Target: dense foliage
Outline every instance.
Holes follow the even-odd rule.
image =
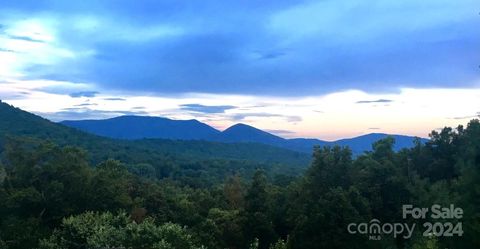
[[[191,161],[183,164],[158,158],[155,165],[171,163],[175,170],[165,174],[166,167],[156,167],[139,159],[138,163],[124,162],[122,155],[130,152],[118,151],[110,158],[93,163],[90,154],[100,152],[63,144],[59,145],[37,139],[9,138],[3,141],[0,169],[0,249],[105,248],[182,248],[240,249],[247,248],[270,249],[353,248],[480,248],[480,125],[479,120],[472,120],[467,127],[447,128],[431,132],[431,141],[425,144],[418,142],[415,147],[397,152],[393,149],[394,139],[388,138],[374,143],[372,151],[354,158],[348,147],[315,147],[311,166],[301,175],[272,173],[273,167],[263,167],[238,160],[234,169],[220,160]],[[463,237],[423,237],[420,229],[409,239],[385,235],[379,240],[372,240],[366,235],[348,233],[347,226],[351,223],[368,222],[374,218],[384,222],[424,222],[424,220],[402,219],[402,207],[405,203],[420,207],[430,207],[433,203],[445,206],[452,204],[463,209]],[[209,178],[216,170],[223,172],[205,182],[202,178]],[[203,166],[210,170],[201,173]]]
[[[123,212],[117,215],[114,215],[108,212],[102,213],[97,213],[88,212],[74,217],[65,218],[59,228],[54,230],[52,236],[47,239],[40,241],[40,249],[47,249],[72,248],[127,248],[154,249],[199,249],[204,247],[195,246],[191,236],[186,229],[176,224],[168,223],[158,226],[150,219],[143,220],[140,224],[131,220],[128,214]]]

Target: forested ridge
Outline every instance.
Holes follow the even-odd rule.
[[[182,178],[194,185],[207,185],[221,181],[232,172],[240,171],[252,176],[256,168],[263,168],[273,173],[297,174],[305,170],[310,161],[310,155],[258,143],[228,143],[210,142],[198,140],[185,141],[181,140],[151,139],[129,140],[111,139],[83,132],[76,129],[57,124],[30,113],[4,103],[0,102],[0,145],[4,144],[9,137],[23,138],[29,140],[48,141],[61,146],[69,145],[78,147],[88,151],[87,156],[89,162],[94,165],[109,159],[114,158],[129,166],[142,165],[155,171],[158,178]],[[0,152],[2,151],[4,146],[0,146]]]
[[[370,151],[354,158],[349,147],[314,147],[312,155],[312,162],[306,170],[299,170],[298,166],[287,167],[289,162],[272,158],[286,156],[272,148],[272,154],[259,160],[245,160],[226,156],[202,157],[192,146],[189,153],[157,153],[165,149],[172,151],[176,141],[151,150],[157,141],[141,141],[143,147],[89,135],[35,118],[24,112],[4,107],[2,111],[1,132],[9,136],[2,136],[0,174],[0,249],[97,248],[176,248],[180,249],[201,248],[263,249],[366,248],[480,248],[480,130],[480,122],[472,119],[466,127],[460,126],[431,132],[430,141],[423,143],[419,140],[413,148],[394,151],[394,138],[387,138],[374,143]],[[419,207],[429,207],[434,204],[445,206],[452,204],[463,209],[463,235],[450,237],[424,236],[419,229],[408,239],[385,235],[379,240],[372,240],[366,235],[348,233],[347,225],[377,219],[383,222],[425,222],[401,217],[404,203]],[[248,154],[247,148],[236,144]]]
[[[231,126],[222,131],[217,130],[210,126],[197,120],[174,120],[162,117],[148,116],[130,116],[126,115],[108,119],[88,120],[80,120],[62,121],[61,124],[93,134],[116,139],[131,139],[156,138],[186,140],[200,140],[225,143],[253,143],[269,145],[286,149],[310,154],[314,145],[325,146],[349,146],[355,156],[371,149],[372,143],[388,136],[394,137],[396,141],[394,148],[397,151],[403,148],[412,148],[415,137],[401,135],[378,133],[370,133],[355,137],[333,141],[327,141],[310,138],[295,138],[287,139],[249,125],[238,123]],[[425,142],[429,139],[422,139],[420,140]]]

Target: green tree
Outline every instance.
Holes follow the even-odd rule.
[[[287,242],[283,241],[285,240],[280,239],[279,240],[270,246],[269,249],[287,249]]]
[[[276,240],[276,235],[274,231],[270,210],[270,200],[268,192],[267,179],[263,171],[257,170],[253,177],[251,184],[247,191],[245,199],[245,214],[246,220],[244,229],[248,240],[253,241],[256,237],[260,243],[258,245],[260,249],[267,249],[272,242]]]
[[[229,177],[226,182],[223,189],[225,198],[226,198],[230,208],[235,209],[239,209],[244,207],[245,197],[245,196],[242,179],[241,178],[237,173],[236,175]]]
[[[162,248],[177,249],[196,249],[202,247],[195,245],[193,238],[186,229],[178,225],[171,223],[167,223],[157,226],[152,219],[147,219],[143,222],[138,224],[130,219],[125,212],[121,212],[117,215],[108,212],[102,213],[88,212],[83,214],[64,219],[60,228],[56,229],[51,237],[40,242],[40,249],[90,249],[113,248],[158,249]]]
[[[351,151],[347,148],[334,147],[333,149],[328,147],[321,148],[317,147],[314,153],[314,159],[311,166],[307,171],[304,178],[297,184],[291,187],[289,200],[291,204],[288,211],[288,218],[293,227],[290,237],[291,248],[359,248],[366,247],[363,239],[355,235],[349,234],[346,228],[350,222],[365,222],[368,217],[368,208],[367,201],[360,194],[357,189],[350,185],[349,170],[352,166]]]
[[[132,209],[134,202],[131,195],[134,189],[132,176],[124,165],[118,161],[110,159],[98,165],[88,187],[92,194],[89,200],[89,210],[107,210]]]

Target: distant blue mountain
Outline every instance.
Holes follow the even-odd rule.
[[[317,139],[297,138],[293,138],[295,139],[288,139],[285,147],[287,147],[291,149],[292,150],[306,152],[311,153],[314,146],[326,146],[333,145],[329,142]]]
[[[75,128],[98,135],[112,138],[127,139],[157,138],[185,140],[206,140],[216,136],[221,132],[197,120],[173,120],[160,117],[138,116],[121,116],[115,118],[99,120],[62,121],[61,124]]]
[[[332,146],[336,145],[345,146],[349,146],[352,150],[353,154],[359,154],[372,149],[372,144],[376,141],[391,136],[396,139],[395,150],[412,147],[415,137],[399,135],[392,135],[380,133],[373,133],[356,137],[334,141],[326,141],[315,139],[298,138],[292,139],[286,139],[245,124],[236,124],[221,132],[206,124],[195,120],[175,120],[159,117],[137,116],[122,116],[114,118],[101,120],[93,120],[61,121],[62,124],[101,136],[123,139],[131,139],[154,138],[185,140],[202,140],[232,143],[257,143],[266,144],[302,152],[311,153],[314,146]],[[428,141],[427,139],[421,139],[422,143]]]
[[[373,133],[351,138],[334,141],[325,141],[317,139],[298,138],[292,139],[288,139],[282,138],[248,125],[242,124],[237,124],[225,130],[217,137],[218,141],[225,142],[253,142],[267,144],[302,152],[311,153],[314,146],[333,146],[337,145],[342,146],[349,146],[353,153],[354,154],[360,154],[366,151],[371,151],[373,143],[379,140],[390,136],[395,139],[394,149],[397,151],[403,148],[411,148],[414,144],[415,137],[400,135],[394,135],[379,133]],[[421,139],[422,143],[428,141],[428,139]]]
[[[414,144],[415,137],[411,136],[398,135],[394,135],[381,133],[371,133],[368,134],[352,138],[337,140],[338,141],[329,142],[328,144],[332,145],[349,146],[354,154],[359,154],[372,149],[372,144],[377,141],[385,138],[389,136],[393,137],[395,139],[394,150],[398,151],[404,148],[411,148]],[[429,140],[424,138],[420,138],[423,143],[427,142]]]
[[[273,145],[280,145],[286,141],[286,139],[279,137],[264,131],[251,126],[239,123],[232,126],[223,131],[220,136],[217,136],[216,139],[222,142],[252,142],[268,144]]]

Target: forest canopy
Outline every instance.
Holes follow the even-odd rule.
[[[92,152],[76,147],[23,138],[8,138],[4,144],[0,172],[0,246],[7,249],[34,248],[259,248],[471,248],[479,248],[480,216],[480,121],[472,120],[466,127],[446,128],[430,133],[431,140],[425,144],[418,142],[415,147],[397,152],[393,151],[394,139],[388,138],[374,143],[371,151],[354,158],[348,147],[314,147],[312,164],[303,174],[295,175],[269,172],[273,168],[259,168],[248,174],[241,170],[226,171],[221,181],[211,181],[207,184],[191,184],[191,179],[207,177],[197,173],[202,167],[179,165],[167,166],[179,169],[174,175],[164,174],[166,168],[142,164],[126,164],[113,158],[92,165],[88,155]],[[423,236],[419,229],[408,239],[384,235],[381,240],[373,240],[365,235],[348,233],[347,224],[367,222],[374,218],[386,222],[406,222],[402,218],[402,207],[405,203],[424,208],[438,203],[443,206],[454,205],[463,209],[462,236],[445,237]],[[211,161],[205,164],[217,163],[216,168],[225,168],[229,165]],[[409,218],[408,222],[418,223],[421,229],[420,221]]]

